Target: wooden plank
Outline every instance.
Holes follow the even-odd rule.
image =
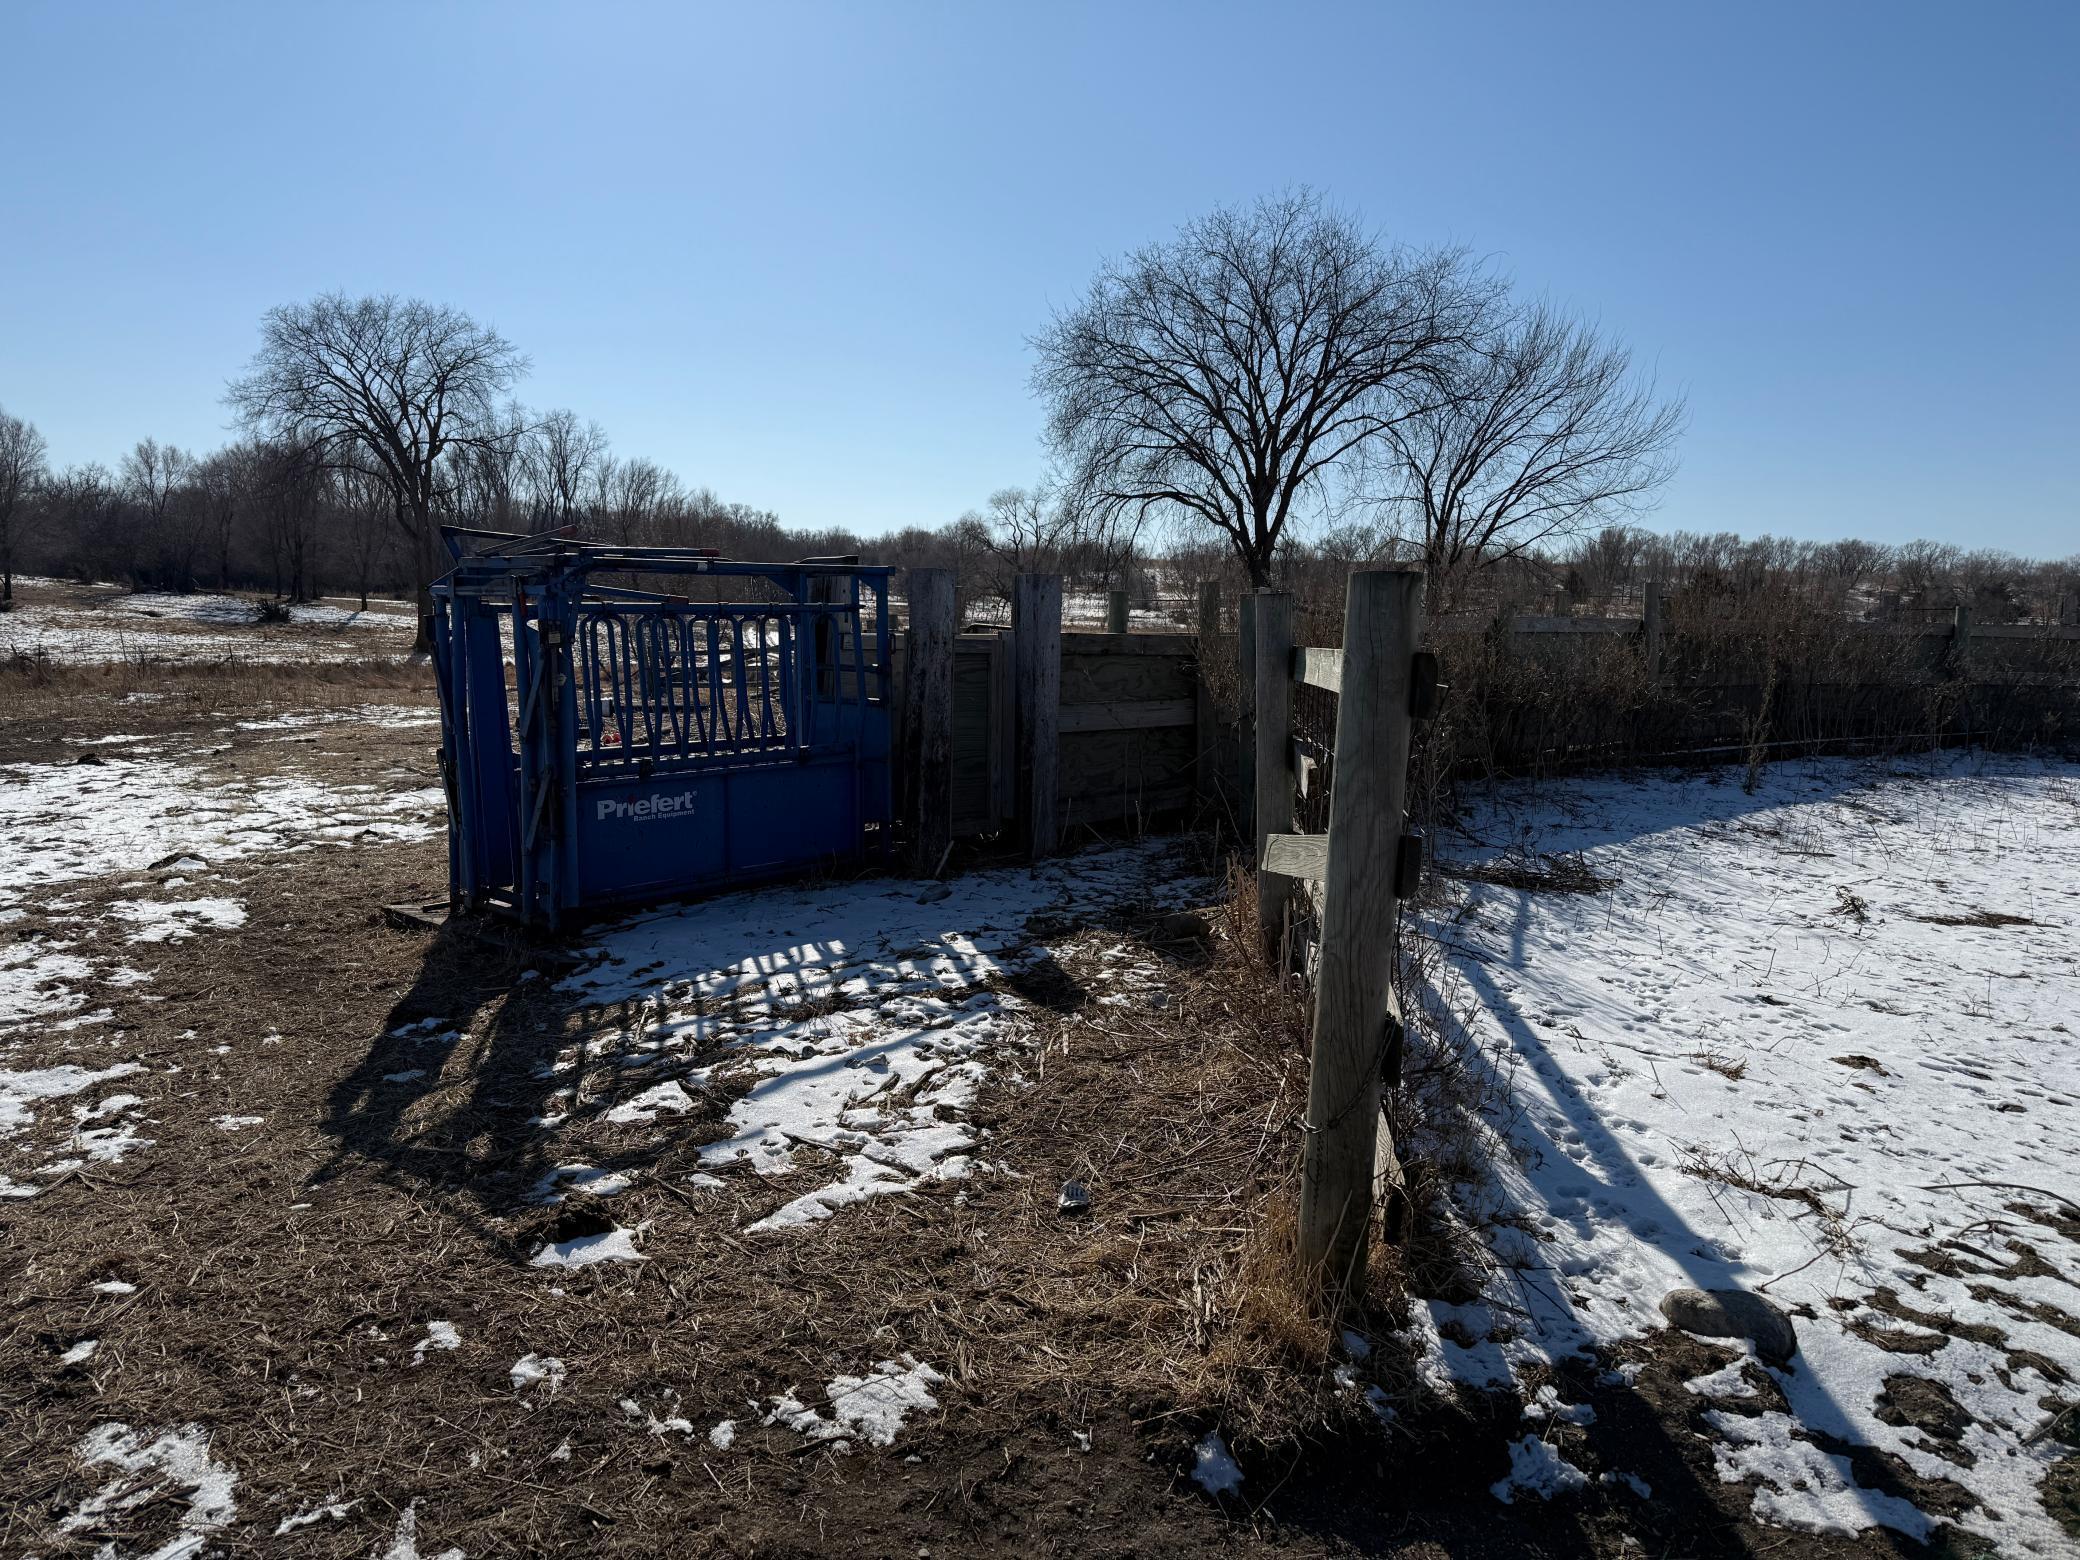
[[[1060,836],[1057,809],[1058,722],[1060,709],[1062,580],[1058,575],[1021,574],[1014,583],[1013,618],[1016,641],[1017,768],[1015,778],[1028,853],[1034,860],[1054,853]]]
[[[2040,624],[1991,624],[1974,622],[1970,627],[1970,638],[1975,639],[2043,640],[2066,641],[2080,640],[2080,626]]]
[[[1004,766],[1000,761],[1001,735],[995,727],[999,716],[992,640],[957,643],[953,683],[953,727],[954,826],[956,835],[969,836],[994,832],[1002,815],[995,791],[996,775]]]
[[[1200,797],[1210,800],[1218,799],[1221,791],[1216,766],[1217,745],[1216,712],[1205,668],[1219,638],[1220,624],[1220,598],[1218,581],[1200,581],[1197,588],[1197,629],[1193,686],[1195,709],[1196,747],[1195,783]]]
[[[1283,833],[1265,836],[1259,862],[1260,870],[1303,881],[1322,882],[1327,875],[1329,837],[1324,834]]]
[[[1254,846],[1255,810],[1254,714],[1255,700],[1255,620],[1257,595],[1252,591],[1241,594],[1238,604],[1238,632],[1236,642],[1238,703],[1236,733],[1240,749],[1240,761],[1237,767],[1238,792],[1235,810],[1235,825],[1246,846]]]
[[[1321,899],[1321,933],[1302,1174],[1299,1241],[1302,1267],[1319,1280],[1332,1307],[1362,1296],[1376,1190],[1393,1178],[1384,1166],[1395,1154],[1381,1112],[1381,1068],[1396,967],[1394,864],[1402,832],[1410,742],[1409,695],[1413,657],[1421,638],[1422,574],[1413,570],[1365,570],[1351,573],[1347,587],[1344,669],[1346,689],[1337,724],[1326,873]]]
[[[1192,699],[1064,705],[1059,713],[1058,728],[1061,734],[1195,725],[1196,707]]]
[[[1061,695],[1064,705],[1120,703],[1190,698],[1192,687],[1192,663],[1189,657],[1114,656],[1064,653],[1061,670]]]
[[[1343,653],[1340,648],[1296,647],[1291,653],[1292,679],[1306,685],[1341,694]]]
[[[1643,631],[1645,620],[1633,618],[1583,618],[1560,616],[1519,616],[1511,620],[1510,631],[1517,634],[1633,634]]]
[[[1293,604],[1289,593],[1262,591],[1256,593],[1255,737],[1254,742],[1255,808],[1254,836],[1258,839],[1292,830],[1295,789],[1288,761],[1293,683],[1289,674]],[[1276,872],[1260,870],[1257,877],[1258,930],[1265,957],[1275,965],[1282,956],[1286,915],[1291,892],[1291,880]]]
[[[1139,631],[1115,635],[1094,631],[1064,631],[1060,636],[1063,655],[1146,655],[1190,657],[1195,653],[1195,636],[1181,631],[1163,632]]]
[[[1009,629],[999,631],[994,637],[991,658],[991,773],[992,833],[1015,817],[1016,734],[1013,635]]]
[[[909,613],[907,681],[903,751],[905,819],[910,835],[910,863],[913,876],[935,876],[943,864],[953,836],[953,683],[956,622],[954,574],[950,569],[912,568],[907,572],[906,587]]]

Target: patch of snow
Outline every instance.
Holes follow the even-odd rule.
[[[1243,1482],[1243,1474],[1220,1434],[1213,1430],[1195,1445],[1192,1476],[1208,1494],[1217,1496],[1239,1492]]]
[[[735,1420],[725,1419],[711,1427],[707,1439],[716,1450],[727,1450],[733,1445],[736,1433]]]
[[[546,1244],[532,1259],[531,1266],[554,1268],[578,1268],[605,1262],[635,1262],[645,1260],[634,1244],[639,1230],[633,1228],[618,1227],[605,1232],[578,1236],[568,1240]]]
[[[552,1394],[558,1391],[566,1378],[567,1368],[560,1358],[530,1352],[515,1362],[510,1371],[511,1384],[516,1391],[538,1383],[546,1383],[548,1392]]]
[[[892,1444],[910,1413],[939,1406],[930,1389],[945,1380],[942,1374],[906,1353],[898,1358],[877,1362],[865,1376],[840,1375],[827,1383],[828,1417],[804,1405],[792,1391],[777,1396],[765,1424],[779,1423],[812,1440],[846,1444],[858,1437],[879,1448]]]
[[[1532,1434],[1521,1438],[1510,1446],[1511,1468],[1509,1475],[1491,1486],[1491,1493],[1503,1503],[1514,1503],[1520,1495],[1546,1500],[1580,1490],[1588,1484],[1588,1475],[1562,1458],[1557,1448]]]
[[[110,1295],[124,1295],[136,1293],[137,1285],[121,1280],[105,1280],[96,1283],[91,1286],[95,1292]]]
[[[200,930],[229,930],[245,925],[246,913],[241,903],[227,898],[209,897],[186,901],[162,901],[118,900],[108,907],[112,915],[139,928],[127,939],[134,944],[184,940]]]
[[[1175,878],[1174,847],[1152,840],[1018,869],[971,874],[925,905],[910,884],[801,886],[761,890],[633,918],[599,933],[588,965],[560,983],[560,992],[594,1007],[635,1005],[653,1016],[632,1042],[628,1066],[662,1061],[687,1048],[720,1051],[720,1059],[648,1086],[602,1113],[610,1123],[633,1125],[693,1108],[694,1090],[749,1082],[732,1103],[725,1135],[699,1151],[708,1169],[740,1165],[769,1177],[825,1166],[824,1182],[748,1226],[755,1232],[801,1230],[853,1202],[971,1173],[978,1136],[964,1115],[990,1062],[1021,1044],[1027,1031],[1016,999],[995,983],[1046,957],[1047,948],[1027,925],[1042,914],[1066,923],[1148,895],[1155,883],[1172,903],[1207,891],[1205,884]],[[541,1124],[564,1126],[574,1113],[560,1099]],[[830,1010],[795,1017],[809,1001]]]
[[[265,1116],[225,1114],[212,1118],[213,1124],[223,1131],[235,1133],[246,1128],[262,1125],[266,1120]]]
[[[423,1560],[418,1545],[417,1499],[407,1504],[400,1514],[390,1545],[382,1551],[381,1560]],[[452,1547],[424,1560],[466,1560],[465,1553],[458,1547]]]
[[[527,1200],[532,1203],[553,1205],[562,1202],[567,1194],[576,1192],[598,1197],[611,1196],[625,1190],[635,1182],[631,1172],[607,1170],[580,1164],[557,1166],[543,1175],[529,1192]]]
[[[433,1320],[426,1324],[426,1336],[415,1347],[411,1363],[415,1366],[423,1364],[429,1351],[452,1351],[460,1346],[459,1332],[453,1324],[444,1320]]]
[[[99,1348],[99,1342],[95,1339],[86,1339],[75,1343],[60,1355],[59,1360],[60,1365],[70,1365],[83,1363],[92,1358]]]
[[[201,1551],[209,1535],[225,1527],[235,1515],[236,1471],[210,1456],[208,1430],[194,1423],[160,1432],[134,1430],[124,1423],[107,1423],[91,1431],[75,1446],[75,1455],[89,1467],[112,1465],[120,1474],[57,1524],[62,1534],[100,1526],[153,1503],[169,1491],[184,1492],[185,1507],[180,1516],[177,1535],[151,1552],[150,1560],[189,1560]],[[112,1557],[116,1552],[112,1543],[102,1551]]]
[[[1920,1538],[1940,1515],[1866,1489],[1800,1432],[1870,1446],[1967,1490],[1976,1504],[1949,1519],[2011,1552],[2055,1552],[2068,1541],[2040,1507],[2049,1443],[2025,1444],[2053,1387],[2028,1360],[2069,1355],[2071,1337],[2043,1320],[2053,1281],[2028,1277],[2022,1247],[2063,1240],[2052,1227],[2016,1221],[2008,1205],[2080,1196],[2080,959],[2080,764],[1948,753],[1906,761],[1806,761],[1770,766],[1750,794],[1729,774],[1618,776],[1498,789],[1465,820],[1460,866],[1493,860],[1498,846],[1576,860],[1609,886],[1573,894],[1465,880],[1421,925],[1446,953],[1411,1045],[1447,1038],[1489,1084],[1483,1116],[1451,1124],[1488,1140],[1488,1176],[1452,1190],[1457,1217],[1487,1239],[1498,1268],[1500,1326],[1479,1307],[1419,1307],[1412,1339],[1431,1385],[1484,1379],[1490,1385],[1660,1331],[1659,1298],[1675,1287],[1759,1289],[1801,1316],[1794,1369],[1773,1371],[1791,1414],[1716,1417],[1722,1475],[1758,1481],[1757,1517],[1828,1533],[1883,1525]],[[1927,1377],[1965,1411],[1969,1468],[1934,1455],[1920,1430],[1880,1418],[1887,1376]],[[1933,1353],[1902,1357],[1850,1329],[1898,1325],[1856,1303],[1884,1287],[1958,1327]],[[1745,1395],[1735,1367],[1689,1384],[1704,1398]],[[1998,1328],[2000,1346],[1967,1334]]]
[[[358,1500],[311,1505],[292,1515],[284,1517],[274,1531],[274,1536],[283,1536],[300,1528],[312,1525],[322,1520],[341,1521],[362,1503]]]
[[[1758,1482],[1751,1509],[1759,1520],[1824,1535],[1851,1536],[1881,1524],[1924,1542],[1935,1528],[1932,1519],[1904,1500],[1857,1485],[1847,1458],[1831,1455],[1794,1433],[1803,1427],[1790,1415],[1773,1412],[1752,1416],[1710,1410],[1704,1417],[1724,1439],[1713,1447],[1717,1473],[1724,1483]]]
[[[39,1101],[73,1095],[100,1083],[142,1071],[141,1064],[123,1061],[103,1069],[93,1070],[70,1064],[25,1071],[0,1070],[0,1137],[18,1131],[32,1123],[35,1118],[29,1107]]]

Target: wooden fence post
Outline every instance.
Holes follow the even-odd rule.
[[[1295,788],[1290,766],[1292,683],[1292,597],[1284,592],[1259,591],[1255,596],[1254,695],[1255,727],[1253,757],[1255,810],[1254,857],[1261,860],[1264,841],[1268,835],[1289,833],[1293,826]],[[1258,930],[1266,959],[1275,962],[1281,957],[1292,879],[1260,867],[1257,878]]]
[[[912,875],[922,877],[937,875],[952,840],[952,694],[956,607],[954,571],[942,568],[912,568],[907,572],[906,589],[909,613],[902,742],[904,818],[910,833]]]
[[[1391,1140],[1380,1154],[1382,1065],[1389,1042],[1395,970],[1396,866],[1400,850],[1410,745],[1413,662],[1421,637],[1422,573],[1413,569],[1355,571],[1349,576],[1319,951],[1299,1234],[1301,1261],[1340,1302],[1359,1290],[1364,1275],[1378,1167],[1394,1165]]]
[[[1129,623],[1128,592],[1123,589],[1114,589],[1108,593],[1107,632],[1113,634],[1123,634],[1127,632]]]
[[[1061,658],[1062,579],[1058,575],[1020,574],[1014,583],[1013,614],[1017,724],[1017,771],[1014,777],[1029,855],[1034,860],[1053,853],[1058,843],[1057,793]]]
[[[1663,632],[1661,588],[1659,580],[1649,580],[1645,587],[1643,614],[1643,632],[1646,672],[1650,681],[1658,680],[1661,669]]]
[[[1200,581],[1197,588],[1197,650],[1198,672],[1195,689],[1196,763],[1197,792],[1204,799],[1217,799],[1224,791],[1216,771],[1218,760],[1217,717],[1208,673],[1211,657],[1220,632],[1220,598],[1218,581]]]
[[[1235,826],[1247,834],[1254,832],[1256,819],[1255,800],[1255,635],[1257,595],[1253,590],[1244,592],[1239,598],[1237,647],[1238,657],[1238,735],[1240,755]],[[1250,841],[1254,850],[1262,850],[1259,837]]]

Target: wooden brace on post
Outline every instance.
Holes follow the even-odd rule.
[[[1399,1185],[1398,1160],[1382,1114],[1382,1071],[1393,1036],[1397,863],[1401,856],[1416,655],[1421,635],[1422,574],[1412,570],[1366,570],[1349,576],[1328,837],[1323,865],[1322,922],[1300,1209],[1300,1258],[1336,1304],[1363,1288],[1372,1215],[1383,1194],[1391,1229]]]

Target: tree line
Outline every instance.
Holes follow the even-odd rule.
[[[2042,610],[2073,569],[1923,543],[1897,548],[1650,533],[1637,524],[1671,476],[1684,408],[1633,371],[1629,350],[1548,301],[1528,301],[1465,250],[1388,243],[1307,189],[1212,213],[1098,271],[1086,295],[1034,336],[1034,387],[1046,410],[1048,470],[1033,484],[1003,488],[955,521],[868,540],[844,529],[788,529],[769,511],[723,500],[647,459],[616,457],[604,429],[568,410],[530,411],[512,395],[529,361],[497,331],[455,308],[409,299],[332,294],[268,311],[254,357],[224,396],[245,436],[201,456],[144,438],[111,469],[94,462],[51,471],[34,425],[0,411],[0,573],[8,596],[20,558],[72,575],[161,588],[263,586],[283,596],[411,588],[420,603],[422,640],[445,522],[520,533],[560,529],[622,543],[702,546],[751,561],[852,553],[956,569],[963,598],[1006,597],[1018,572],[1061,572],[1084,587],[1125,587],[1151,605],[1160,579],[1228,576],[1247,588],[1388,559],[1422,564],[1435,616],[1546,594],[1564,606],[1632,589],[1644,578],[1720,594],[1762,588],[1971,601],[1994,618]]]

